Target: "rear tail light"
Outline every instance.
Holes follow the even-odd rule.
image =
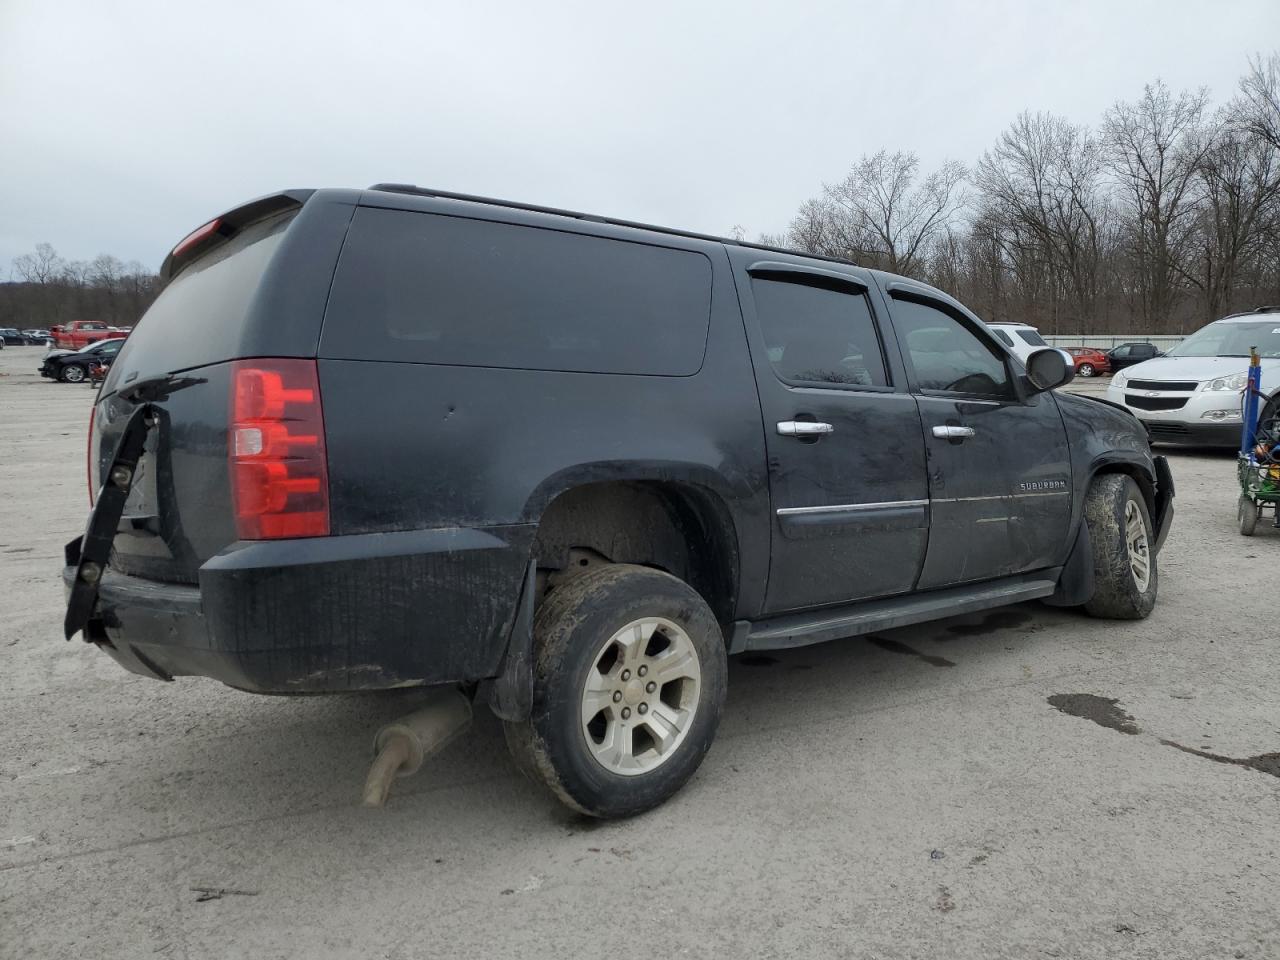
[[[229,455],[232,493],[238,538],[248,540],[326,536],[330,531],[327,466],[321,398],[315,361],[303,359],[254,359],[234,362],[232,373]]]

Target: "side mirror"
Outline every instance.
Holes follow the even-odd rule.
[[[1050,348],[1035,351],[1028,356],[1025,364],[1028,381],[1036,394],[1063,386],[1072,381],[1075,375],[1075,367],[1074,360],[1066,351]]]

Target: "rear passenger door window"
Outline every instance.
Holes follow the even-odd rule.
[[[835,283],[828,284],[819,279],[785,280],[756,275],[750,282],[769,361],[776,376],[785,383],[847,389],[889,386],[881,347],[866,294]]]
[[[933,306],[907,299],[895,299],[893,310],[895,329],[913,367],[917,385],[922,392],[1000,400],[1013,400],[1015,396],[1006,359],[959,319]]]

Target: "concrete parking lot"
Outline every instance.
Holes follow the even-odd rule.
[[[305,698],[261,698],[198,679],[164,684],[128,675],[89,645],[61,640],[61,545],[79,532],[87,509],[84,434],[93,391],[38,378],[39,347],[0,351],[0,957],[42,957],[481,957],[873,957],[877,958],[1280,957],[1280,532],[1264,526],[1252,541],[1236,533],[1234,459],[1218,451],[1168,451],[1178,487],[1176,527],[1160,559],[1160,601],[1148,621],[1115,624],[1035,604],[731,663],[729,701],[718,741],[689,788],[662,809],[627,822],[598,824],[568,814],[511,767],[498,723],[488,715],[415,778],[398,782],[386,810],[356,807],[375,728],[418,704],[421,692]]]

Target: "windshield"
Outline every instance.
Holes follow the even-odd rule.
[[[1245,322],[1215,322],[1200,330],[1169,351],[1167,355],[1178,357],[1248,357],[1250,347],[1256,347],[1260,356],[1270,358],[1280,358],[1280,314],[1271,319]]]

